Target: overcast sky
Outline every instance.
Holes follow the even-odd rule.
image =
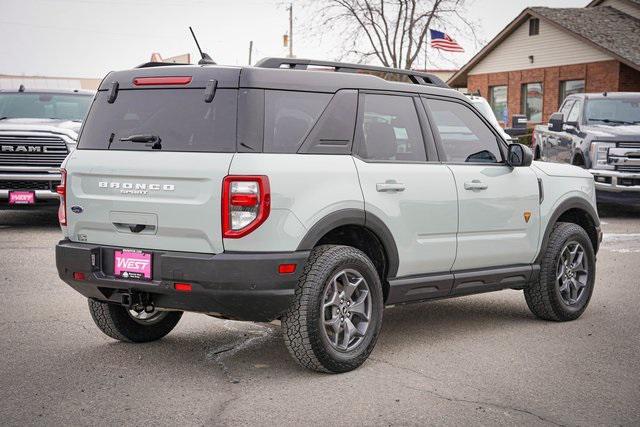
[[[187,29],[189,25],[193,26],[205,50],[220,64],[241,65],[247,63],[249,41],[254,40],[254,60],[266,56],[281,56],[287,53],[282,44],[282,35],[288,31],[288,14],[284,0],[0,0],[0,74],[36,75],[72,77],[101,77],[111,70],[124,69],[148,61],[152,52],[159,52],[165,57],[190,52],[193,56],[197,51]],[[481,40],[488,41],[527,6],[583,7],[589,0],[470,0],[467,15],[477,21]],[[307,36],[304,12],[294,0],[294,54],[299,57],[309,57],[319,59],[336,59],[340,35],[328,33],[320,39]],[[477,50],[472,42],[462,42],[466,50],[464,54],[449,53],[434,58],[430,67],[450,68],[464,64]],[[447,28],[437,28],[446,32]]]

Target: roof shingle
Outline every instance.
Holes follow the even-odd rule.
[[[571,32],[590,41],[595,44],[632,63],[640,66],[640,20],[611,7],[607,6],[599,6],[587,8],[563,8],[531,7],[530,10]]]

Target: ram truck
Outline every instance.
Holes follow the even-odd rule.
[[[75,149],[81,125],[93,98],[93,92],[76,90],[27,90],[23,85],[18,90],[10,91],[4,90],[0,91],[0,210],[11,208],[25,208],[46,205],[58,206],[59,197],[55,190],[61,181],[60,165],[68,154]]]
[[[567,97],[562,104],[560,111],[551,116],[548,124],[536,126],[532,140],[532,146],[536,159],[550,162],[567,163],[587,169],[594,177],[598,202],[610,202],[634,205],[640,204],[640,93],[599,93],[595,94],[574,94]]]

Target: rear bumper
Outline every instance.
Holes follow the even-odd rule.
[[[298,279],[302,275],[309,251],[300,251],[285,253],[236,253],[206,254],[160,251],[153,251],[153,280],[149,282],[119,279],[113,275],[113,251],[122,248],[80,243],[63,240],[56,247],[56,264],[60,278],[85,297],[119,304],[123,303],[123,295],[134,293],[148,293],[156,307],[188,311],[201,312],[234,319],[254,321],[269,321],[280,317],[287,309],[294,294]],[[278,266],[284,263],[296,263],[296,271],[291,274],[278,274]],[[175,282],[192,284],[192,292],[181,292],[174,289]],[[86,280],[78,281],[72,277],[74,272],[85,273]]]

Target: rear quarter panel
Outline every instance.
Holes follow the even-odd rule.
[[[273,154],[261,153],[238,153],[234,156],[228,175],[265,175],[269,177],[272,203],[270,216],[260,227],[248,235],[238,239],[224,239],[225,251],[295,251],[310,227],[330,213],[344,209],[364,209],[364,201],[353,159],[348,155]]]

